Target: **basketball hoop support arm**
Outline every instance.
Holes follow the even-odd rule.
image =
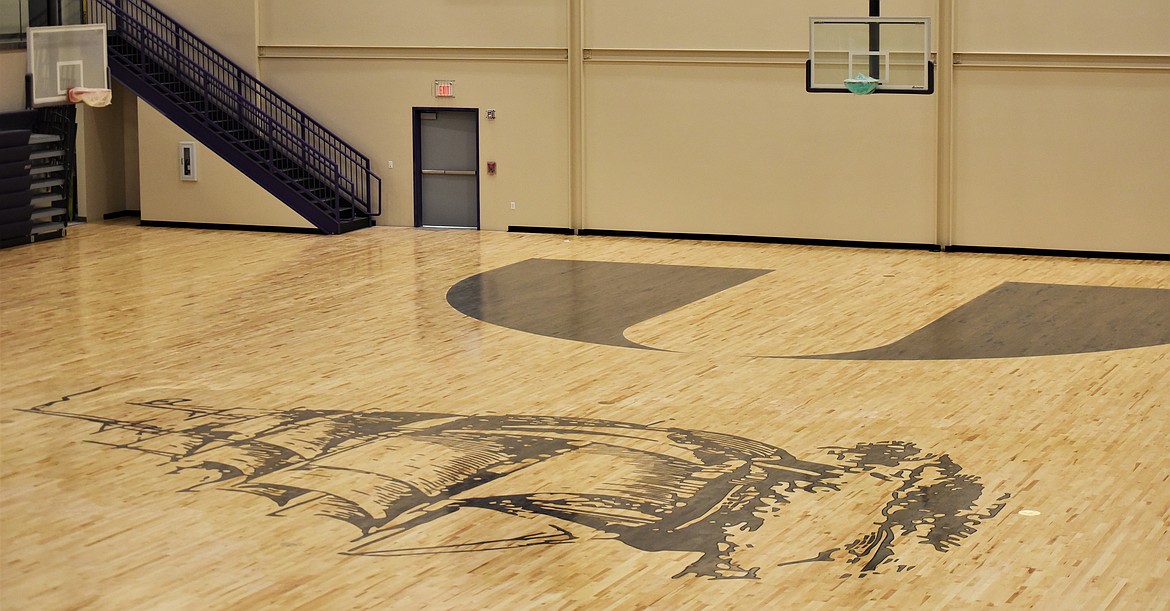
[[[876,79],[880,79],[880,57],[875,54],[881,50],[880,39],[880,24],[872,22],[869,26],[869,49],[871,53],[869,60],[869,77]],[[869,0],[869,17],[881,17],[881,0]]]

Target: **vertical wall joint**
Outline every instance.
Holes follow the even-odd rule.
[[[939,0],[938,10],[939,22],[937,30],[939,34],[936,68],[938,72],[937,78],[938,124],[937,147],[937,186],[936,241],[944,250],[954,243],[955,200],[954,195],[954,56],[955,0]]]
[[[584,68],[584,0],[569,0],[568,44],[569,74],[570,148],[570,218],[571,228],[576,232],[583,228],[585,216],[585,162],[584,127],[585,123]]]

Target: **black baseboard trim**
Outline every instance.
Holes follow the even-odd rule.
[[[103,215],[103,220],[108,220],[117,218],[128,217],[141,218],[141,210],[122,210],[120,211],[110,212]]]
[[[1170,254],[1162,253],[1138,253],[1070,250],[1023,248],[1003,247],[990,247],[954,245],[946,248],[947,252],[964,253],[1015,255],[1042,256],[1074,258],[1109,259],[1136,260],[1170,261]]]
[[[527,233],[553,234],[562,235],[573,235],[573,230],[569,228],[557,227],[542,227],[520,226],[508,226],[508,232]]]
[[[876,242],[763,236],[655,232],[618,230],[582,229],[577,234],[583,236],[632,237],[645,238],[735,242],[801,245],[881,249],[920,250],[936,252],[941,251],[941,246],[934,244],[902,243],[898,242]]]
[[[319,229],[311,228],[281,227],[246,225],[162,221],[151,220],[141,220],[140,226],[153,227],[218,230],[245,231],[250,232],[289,233],[296,234],[324,234]]]

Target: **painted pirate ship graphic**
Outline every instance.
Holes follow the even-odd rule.
[[[182,397],[88,405],[94,388],[26,411],[85,420],[100,425],[92,442],[161,456],[178,471],[201,470],[205,478],[189,490],[217,489],[244,492],[272,500],[278,507],[274,514],[303,510],[351,524],[359,533],[341,553],[371,556],[477,552],[543,545],[573,544],[586,534],[614,539],[642,551],[692,552],[698,557],[673,577],[756,578],[760,567],[742,566],[736,534],[758,530],[768,517],[799,497],[833,492],[864,476],[886,481],[893,490],[875,510],[872,529],[807,558],[772,566],[818,561],[845,563],[850,575],[865,576],[886,569],[906,570],[894,553],[902,543],[916,543],[944,553],[975,533],[978,525],[1000,513],[1009,494],[981,504],[985,486],[944,454],[925,453],[911,443],[891,442],[824,449],[825,462],[802,460],[780,448],[751,439],[722,433],[585,418],[517,415],[465,415],[431,412],[318,410],[300,407],[278,411],[244,408],[214,408]],[[529,519],[545,528],[510,538],[487,532],[483,540],[418,547],[400,545],[400,537],[460,512],[474,509]]]

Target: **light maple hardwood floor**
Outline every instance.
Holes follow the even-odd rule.
[[[6,609],[249,608],[975,608],[990,607],[1170,609],[1170,345],[1041,357],[961,360],[800,360],[757,356],[840,353],[892,343],[1006,282],[1170,289],[1170,263],[380,228],[335,237],[150,228],[116,222],[72,228],[66,239],[0,251],[0,560],[0,606]],[[751,268],[774,271],[627,329],[626,337],[658,351],[584,343],[525,333],[468,318],[445,302],[447,290],[464,278],[532,258]],[[645,507],[595,507],[606,523],[589,522],[577,492],[606,490],[621,498],[664,498],[678,491],[638,493],[621,487],[652,477],[715,495],[721,511],[694,517],[733,516],[720,540],[649,534]],[[521,458],[496,470],[491,507],[453,488],[364,532],[354,525],[393,493],[384,475],[406,470],[419,490],[493,444]],[[197,465],[194,427],[239,416],[225,445],[308,414],[283,448],[300,457],[324,438],[348,450],[311,466],[249,445],[247,455]],[[938,549],[922,534],[947,516],[919,515],[915,532],[884,527],[912,479],[927,511],[934,495],[978,488],[960,536]],[[906,461],[849,468],[847,448],[895,442],[915,444]],[[850,560],[871,532],[898,537],[893,560],[868,571]],[[352,430],[390,435],[363,449],[339,431],[353,414],[373,415]],[[764,472],[797,478],[782,494],[748,494]],[[712,543],[728,553],[734,564],[686,573]],[[224,465],[247,472],[249,459],[280,468],[250,483]],[[320,491],[280,505],[262,496],[291,487]],[[667,466],[694,463],[723,468],[666,477]],[[749,465],[753,474],[716,485],[717,476]],[[548,452],[517,439],[538,429]],[[425,413],[421,424],[388,423],[406,413]],[[341,474],[325,483],[304,483],[328,470]],[[445,437],[422,429],[435,423],[450,427]],[[573,505],[573,520],[551,508]],[[420,506],[440,512],[421,520]]]

